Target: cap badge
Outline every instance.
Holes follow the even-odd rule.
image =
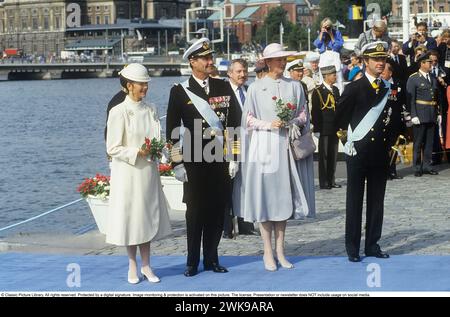
[[[380,42],[378,45],[377,43],[376,50],[378,52],[384,51],[384,48],[382,44]]]
[[[210,47],[209,48],[209,43],[205,41],[205,43],[204,41],[202,47],[204,50],[208,50]]]

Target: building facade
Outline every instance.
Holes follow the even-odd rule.
[[[37,55],[42,56],[59,55],[69,41],[74,40],[74,35],[82,35],[82,39],[88,35],[108,38],[108,29],[115,25],[120,20],[139,20],[144,23],[152,20],[156,22],[161,19],[171,19],[184,17],[186,9],[197,4],[200,0],[161,0],[157,1],[149,0],[1,0],[0,5],[0,52],[10,48],[18,49],[24,56]],[[88,30],[90,25],[99,27]],[[75,28],[80,28],[80,32],[74,32]],[[159,28],[164,32],[164,25]],[[118,31],[119,37],[124,33]]]
[[[233,34],[237,37],[239,44],[249,43],[256,34],[257,29],[264,25],[264,21],[271,9],[282,6],[286,10],[288,19],[292,23],[307,27],[312,25],[318,17],[318,2],[311,0],[225,0],[222,2],[216,2],[214,6],[219,6],[223,8],[224,12],[224,22],[226,26],[232,30]],[[214,14],[207,19],[214,21],[216,27],[218,24],[218,14]]]

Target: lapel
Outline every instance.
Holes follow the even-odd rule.
[[[209,101],[209,100],[208,96],[204,90],[197,82],[193,77],[192,75],[189,80],[189,85],[188,89],[195,94],[203,99],[207,101]],[[209,85],[209,90],[210,96],[212,91],[211,79],[209,82],[210,86]]]
[[[432,86],[431,82],[427,80],[425,76],[421,75],[423,74],[419,72],[421,83],[420,82],[421,86],[423,83],[426,88],[431,88]],[[432,81],[433,79],[432,75],[433,74],[429,73],[430,80]]]

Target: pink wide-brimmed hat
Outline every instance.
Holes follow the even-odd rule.
[[[280,43],[272,43],[268,45],[267,45],[263,52],[263,57],[260,59],[266,59],[291,56],[299,55],[299,53],[295,51],[285,51]]]

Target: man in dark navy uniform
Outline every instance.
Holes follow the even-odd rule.
[[[226,142],[222,137],[226,127],[237,127],[240,123],[240,119],[236,113],[237,105],[231,97],[233,93],[228,83],[222,80],[208,77],[214,66],[212,55],[213,51],[207,38],[201,38],[188,48],[183,57],[188,60],[192,69],[192,75],[186,82],[174,86],[171,90],[167,113],[166,130],[167,138],[175,144],[172,154],[175,177],[179,180],[184,182],[184,195],[183,200],[187,206],[186,217],[188,257],[184,276],[193,276],[197,274],[200,257],[200,247],[203,239],[203,264],[205,270],[211,270],[218,273],[226,273],[227,269],[219,264],[218,254],[217,250],[223,228],[224,215],[229,202],[231,186],[230,175],[235,175],[239,165],[234,161],[227,163],[224,158],[223,147]],[[176,145],[180,140],[179,129],[182,125],[184,129],[181,149]]]
[[[388,46],[386,42],[377,41],[365,45],[362,49],[362,53],[366,70],[364,76],[360,79],[347,85],[337,104],[336,113],[337,129],[348,130],[344,148],[346,153],[347,174],[346,217],[345,239],[346,249],[349,261],[354,262],[362,261],[359,254],[361,235],[362,211],[365,186],[367,181],[367,201],[365,247],[365,255],[380,258],[389,258],[388,254],[382,251],[378,243],[381,237],[384,208],[384,200],[388,169],[388,163],[390,143],[392,105],[389,99],[390,90],[388,82],[381,80],[380,75],[385,67]]]
[[[321,189],[341,188],[341,185],[335,184],[335,174],[338,149],[338,138],[336,134],[335,119],[336,103],[340,96],[338,88],[334,84],[336,81],[336,70],[335,66],[327,66],[320,68],[324,81],[319,87],[313,90],[312,99],[312,104],[311,121],[314,126],[314,135],[319,138],[319,184]]]
[[[430,75],[431,67],[431,63],[430,52],[420,55],[417,59],[419,66],[419,71],[411,75],[407,82],[407,98],[410,109],[413,126],[414,143],[413,148],[413,163],[415,170],[415,176],[420,177],[424,173],[434,175],[439,174],[431,166],[434,134],[437,118],[440,113],[438,101],[439,99],[438,84],[436,78]]]

